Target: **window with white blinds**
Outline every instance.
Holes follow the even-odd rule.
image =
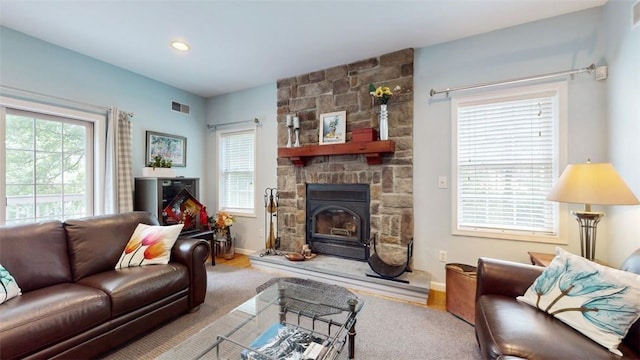
[[[463,235],[528,240],[542,239],[546,242],[555,242],[552,238],[557,238],[559,227],[558,204],[544,199],[557,176],[560,162],[558,147],[560,136],[561,107],[566,106],[560,93],[561,89],[552,84],[545,87],[540,86],[500,92],[479,96],[455,99],[452,103],[454,119],[454,196],[453,233]]]
[[[255,166],[255,129],[245,129],[247,130],[223,131],[218,131],[219,155],[219,206],[220,210],[228,211],[234,213],[254,215],[254,182]]]

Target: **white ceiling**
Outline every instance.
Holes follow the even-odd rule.
[[[410,47],[419,48],[515,25],[602,5],[607,0],[502,0],[342,1],[305,0],[291,1],[218,1],[68,0],[0,0],[0,24],[10,28],[204,97],[208,97],[270,83],[279,79],[355,61]],[[188,53],[179,53],[168,45],[175,39],[185,40],[192,48]]]

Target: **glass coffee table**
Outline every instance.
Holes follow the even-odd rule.
[[[285,278],[277,281],[221,318],[218,319],[170,351],[162,355],[159,359],[191,358],[196,359],[224,359],[263,360],[280,359],[301,360],[305,359],[324,360],[337,359],[347,345],[349,359],[354,359],[356,333],[355,329],[356,319],[365,303],[352,293],[341,287],[308,280],[293,278]]]

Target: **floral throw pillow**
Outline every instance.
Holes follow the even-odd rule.
[[[559,319],[615,354],[622,355],[617,347],[632,325],[640,316],[640,275],[600,265],[578,256],[557,248],[556,256],[548,266],[519,300],[548,313]]]
[[[115,269],[140,266],[154,264],[166,264],[169,262],[171,250],[184,225],[182,224],[167,226],[154,226],[143,224],[138,224],[115,267]]]
[[[0,282],[1,286],[0,293],[0,304],[14,297],[21,295],[21,290],[18,285],[13,276],[0,264]]]

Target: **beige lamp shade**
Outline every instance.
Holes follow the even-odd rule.
[[[601,205],[636,205],[640,203],[621,177],[610,163],[585,163],[583,164],[571,164],[567,166],[554,186],[546,197],[547,200],[570,203],[580,203],[588,205],[594,204]],[[589,211],[588,206],[586,211]]]

